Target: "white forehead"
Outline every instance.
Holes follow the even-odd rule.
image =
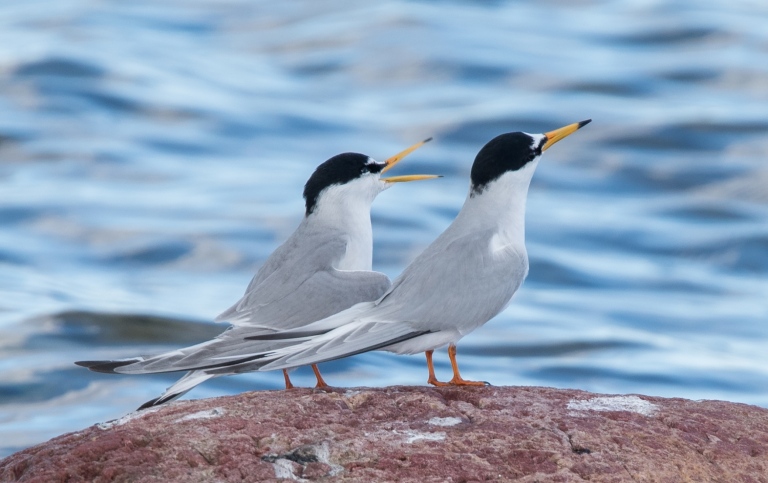
[[[367,166],[376,165],[383,167],[385,167],[386,166],[386,162],[380,162],[374,159],[375,158],[368,157],[366,164]]]
[[[537,134],[523,133],[529,136],[533,139],[531,146],[534,149],[541,145],[542,141],[547,137],[543,134]]]

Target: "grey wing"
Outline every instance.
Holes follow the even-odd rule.
[[[222,318],[238,326],[251,326],[279,330],[284,330],[299,327],[327,317],[350,307],[358,303],[377,299],[390,287],[390,279],[383,273],[367,271],[341,271],[334,268],[329,268],[315,272],[301,282],[273,277],[268,277],[257,289],[245,295],[242,300],[223,314]]]
[[[265,334],[264,330],[247,327],[232,327],[216,338],[200,344],[152,356],[144,356],[118,361],[92,361],[78,364],[97,372],[102,372],[126,374],[144,374],[222,368],[231,365],[261,358],[260,351],[255,349],[254,342],[245,338],[257,334]],[[258,344],[260,350],[276,350],[295,343],[291,341],[271,341]]]
[[[265,326],[254,327],[245,325],[232,327],[214,339],[197,345],[153,356],[144,356],[122,361],[116,367],[113,361],[93,361],[87,367],[97,371],[136,374],[166,372],[199,369],[218,369],[217,374],[229,373],[228,367],[263,358],[262,354],[298,343],[297,339],[260,341],[247,340],[248,337],[275,333],[280,323],[284,329],[299,327],[334,314],[360,302],[374,300],[383,294],[389,286],[389,280],[386,275],[377,272],[357,271],[342,271],[332,269],[316,273],[305,282],[284,303],[274,302],[260,308],[259,318],[275,320],[272,329]]]
[[[346,254],[348,237],[338,231],[309,232],[301,228],[272,254],[252,281],[243,297],[235,304],[216,319],[229,322],[234,325],[278,329],[284,330],[305,325],[345,309],[359,302],[377,299],[389,287],[390,281],[384,274],[364,271],[337,271],[332,266]]]
[[[504,309],[525,278],[528,268],[527,255],[524,249],[517,251],[511,247],[504,247],[492,252],[488,247],[490,236],[480,231],[455,238],[439,239],[411,263],[393,283],[388,292],[380,301],[376,313],[386,320],[410,320],[414,328],[435,331],[449,329],[465,334],[481,325]]]
[[[279,300],[292,292],[311,275],[316,271],[330,267],[334,260],[341,256],[346,249],[346,245],[342,239],[336,239],[332,238],[317,244],[318,250],[315,254],[308,250],[301,237],[302,233],[301,226],[291,237],[271,254],[250,282],[243,296],[232,306],[216,317],[217,322],[227,322],[237,325],[258,325],[259,321],[240,314],[247,311],[252,314],[252,309],[259,304],[265,304]]]
[[[378,349],[426,334],[428,331],[415,329],[408,323],[379,322],[367,320],[361,320],[342,325],[333,331],[301,341],[297,344],[279,348],[268,354],[260,360],[248,365],[250,370],[265,371],[295,367],[338,359]]]
[[[326,361],[386,347],[424,335],[447,331],[464,335],[486,322],[505,307],[522,282],[527,272],[527,254],[509,246],[492,251],[488,249],[489,235],[481,233],[474,234],[453,238],[448,236],[437,240],[397,278],[385,296],[374,304],[360,305],[305,328],[310,329],[327,325],[336,327],[327,332],[278,349],[257,364],[259,370],[279,369]]]
[[[343,256],[347,248],[347,241],[343,233],[330,230],[322,234],[309,231],[304,221],[295,232],[269,256],[250,282],[243,296],[231,307],[215,318],[217,322],[229,322],[235,325],[258,325],[260,321],[238,316],[240,310],[252,308],[253,304],[265,304],[281,299],[294,290],[309,277],[317,271],[327,269]]]

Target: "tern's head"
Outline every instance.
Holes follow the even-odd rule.
[[[314,213],[318,205],[333,204],[343,204],[369,209],[371,204],[377,195],[395,183],[435,178],[440,176],[430,175],[411,175],[381,178],[381,174],[389,170],[411,152],[432,139],[431,138],[414,145],[383,162],[379,162],[368,156],[357,153],[345,153],[334,156],[318,166],[305,185],[303,194],[306,207],[306,216]]]
[[[501,178],[508,178],[513,181],[518,178],[525,183],[529,181],[541,154],[558,141],[571,134],[592,120],[581,121],[544,134],[530,134],[522,132],[513,132],[500,135],[493,139],[484,146],[476,156],[471,172],[471,197],[480,194]]]

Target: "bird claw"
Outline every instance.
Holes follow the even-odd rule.
[[[436,380],[428,380],[427,383],[436,387],[445,387],[453,385],[451,383],[447,383]]]
[[[437,387],[462,386],[491,386],[490,382],[484,381],[470,381],[462,379],[458,379],[454,378],[447,382],[441,382],[437,380],[428,380],[428,383]]]
[[[487,382],[483,381],[471,381],[461,380],[463,381],[452,382],[451,385],[458,386],[480,386],[485,387],[491,385]]]

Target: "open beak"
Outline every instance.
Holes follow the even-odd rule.
[[[432,140],[431,136],[430,138],[415,144],[395,155],[389,158],[385,162],[386,166],[380,171],[383,173],[387,171],[393,167],[409,154],[417,149],[426,143]]]
[[[428,142],[432,140],[432,137],[415,144],[395,155],[389,158],[385,161],[386,165],[381,172],[384,173],[393,167],[409,154]],[[404,175],[402,176],[398,176],[386,178],[381,178],[381,180],[390,183],[406,182],[430,179],[443,177],[438,175]]]
[[[575,132],[582,127],[591,122],[591,118],[580,122],[571,124],[555,130],[545,133],[546,141],[540,150],[545,151],[555,143]]]
[[[439,175],[404,175],[402,176],[398,176],[386,178],[381,178],[381,180],[390,183],[406,182],[429,179],[440,178],[443,176]]]

